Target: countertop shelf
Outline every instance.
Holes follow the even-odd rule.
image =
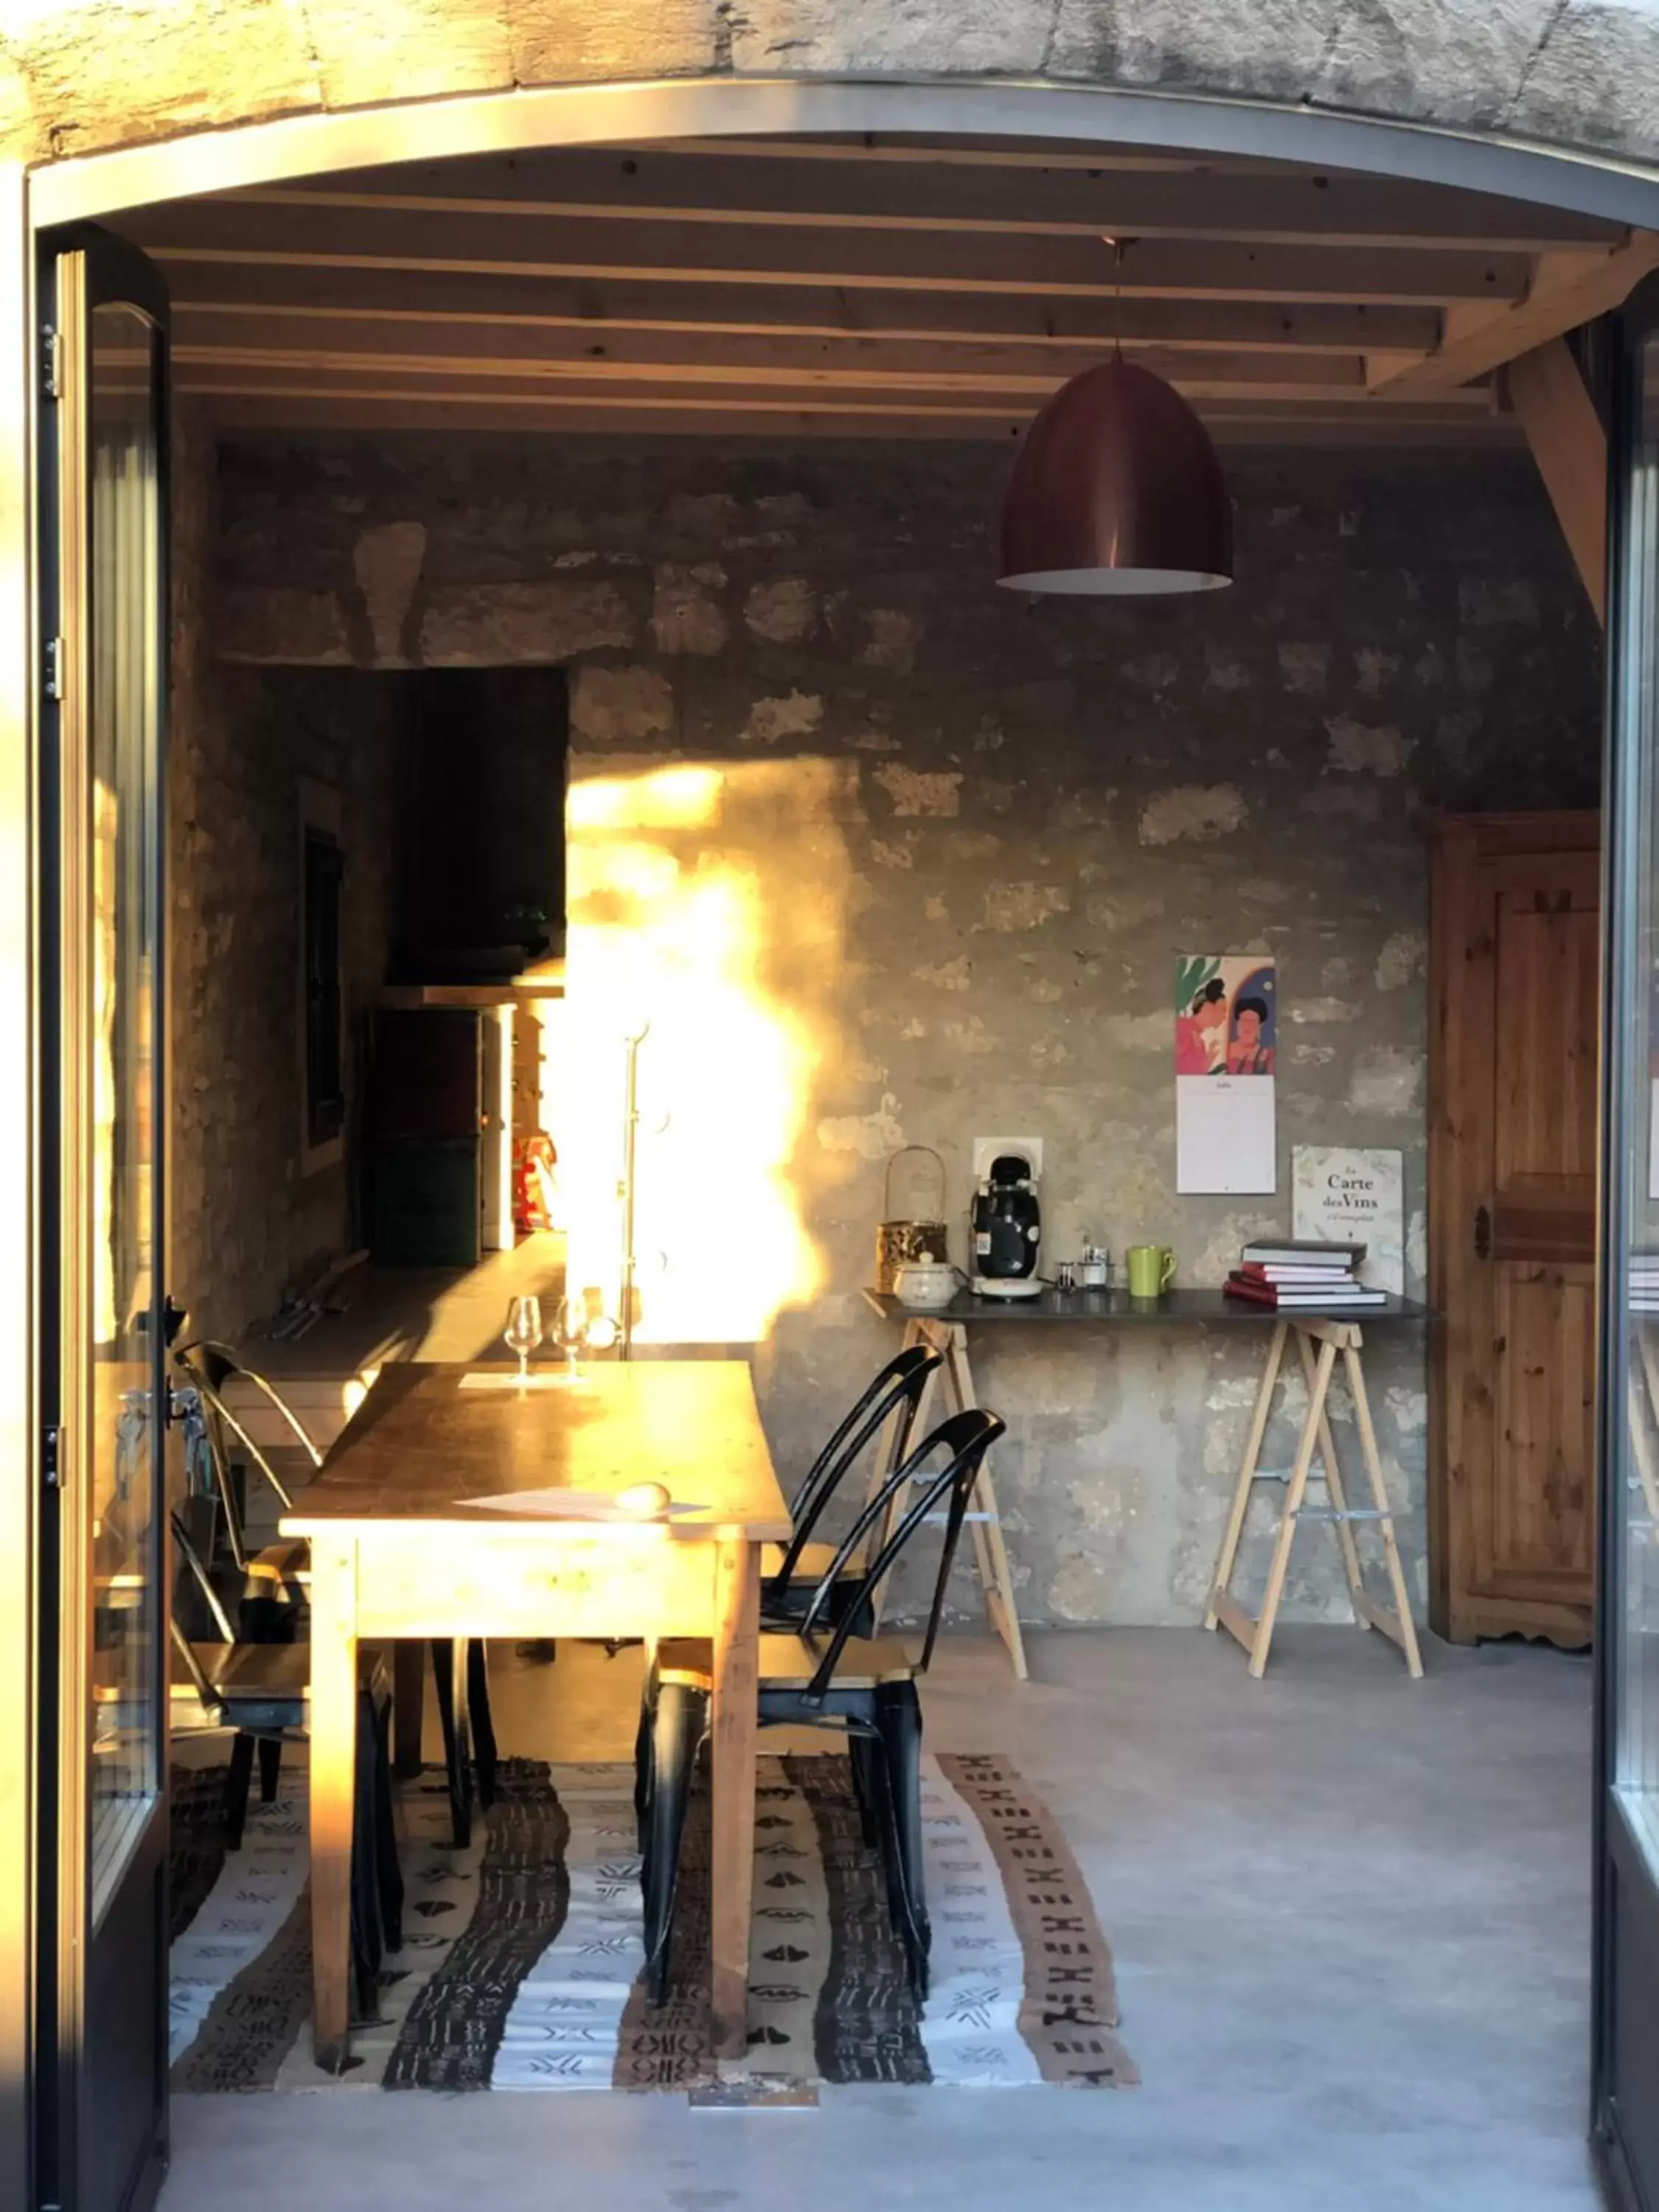
[[[1225,1296],[1219,1288],[1176,1288],[1152,1300],[1136,1300],[1122,1290],[1044,1291],[1035,1297],[998,1299],[961,1291],[945,1306],[926,1309],[906,1306],[892,1295],[866,1287],[863,1296],[875,1311],[888,1320],[926,1319],[965,1326],[1032,1324],[1088,1324],[1137,1327],[1188,1325],[1259,1328],[1279,1320],[1342,1319],[1365,1325],[1431,1320],[1431,1310],[1421,1304],[1391,1295],[1382,1305],[1345,1306],[1334,1301],[1328,1310],[1304,1306],[1283,1310]]]

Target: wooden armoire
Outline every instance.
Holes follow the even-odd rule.
[[[1455,1642],[1516,1632],[1578,1646],[1590,1640],[1594,1583],[1596,1170],[1599,1025],[1599,816],[1587,812],[1447,817],[1436,824],[1432,887],[1429,1196],[1430,1299],[1437,1314],[1430,1412],[1429,1529],[1431,1625]]]

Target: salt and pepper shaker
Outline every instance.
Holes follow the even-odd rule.
[[[1109,1254],[1104,1246],[1085,1243],[1078,1277],[1081,1287],[1087,1289],[1106,1289],[1109,1283]]]

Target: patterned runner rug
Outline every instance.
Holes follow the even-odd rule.
[[[435,1772],[401,1791],[398,1818],[407,1894],[404,1948],[386,1961],[377,2017],[354,2030],[354,2065],[343,2077],[321,2075],[310,2061],[306,1769],[302,1753],[288,1755],[276,1801],[251,1808],[242,1850],[226,1852],[219,1818],[224,1768],[175,1773],[171,2055],[175,2093],[322,2089],[688,2089],[712,2081],[706,1968],[708,1805],[700,1790],[687,1823],[671,1988],[661,2007],[644,1997],[642,1934],[629,1766],[504,1761],[498,1801],[464,1852],[450,1844],[447,1796]],[[1113,1962],[1076,1864],[1052,1816],[1006,1761],[991,1755],[927,1758],[923,1779],[927,1895],[933,1931],[931,1996],[916,2006],[888,1921],[880,1859],[863,1844],[846,1758],[819,1754],[761,1760],[749,2034],[757,2070],[796,2082],[1121,2087],[1139,2078],[1119,2041]]]

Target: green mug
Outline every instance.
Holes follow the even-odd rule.
[[[1138,1299],[1156,1299],[1171,1286],[1176,1265],[1175,1252],[1168,1248],[1152,1245],[1139,1245],[1129,1248],[1125,1255],[1129,1295]]]

